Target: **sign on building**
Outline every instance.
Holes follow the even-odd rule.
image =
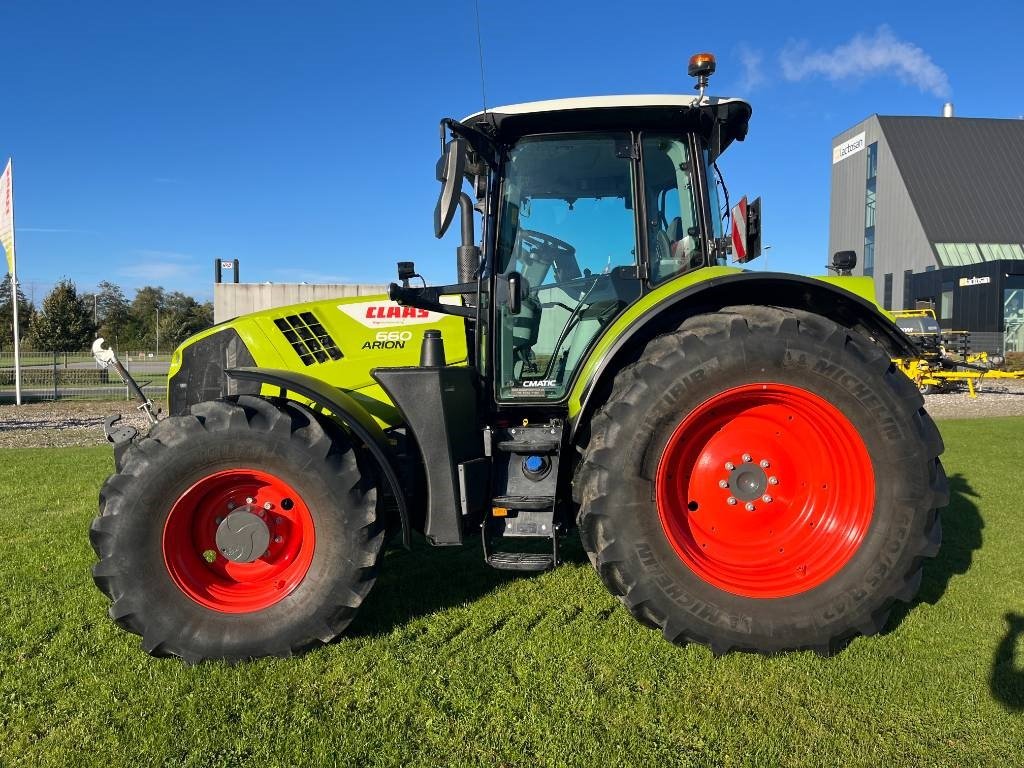
[[[865,132],[862,132],[843,143],[838,145],[833,148],[833,164],[836,164],[842,160],[864,149],[866,141],[865,136]]]

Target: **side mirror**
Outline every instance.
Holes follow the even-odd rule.
[[[850,276],[857,263],[857,256],[855,251],[849,250],[844,251],[836,251],[833,256],[831,268],[839,274]]]
[[[440,238],[444,235],[452,221],[459,203],[466,162],[467,144],[464,139],[454,138],[445,145],[444,151],[437,164],[436,172],[437,180],[443,184],[434,212],[434,225],[435,237]]]
[[[758,257],[761,252],[761,219],[760,212],[761,202],[759,197],[748,205],[745,195],[731,211],[731,221],[733,252],[738,263],[746,263]]]

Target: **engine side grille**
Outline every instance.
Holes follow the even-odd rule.
[[[340,360],[343,356],[337,345],[313,313],[303,312],[298,314],[277,318],[274,322],[306,366],[333,360]]]

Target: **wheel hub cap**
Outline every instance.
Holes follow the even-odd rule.
[[[217,529],[215,539],[218,550],[231,562],[240,563],[250,563],[261,557],[267,552],[271,539],[270,530],[265,521],[252,511],[248,504],[246,507],[236,510],[223,519]]]
[[[729,474],[727,481],[727,487],[734,497],[743,501],[751,501],[760,498],[768,488],[768,476],[759,466],[747,463],[734,467]]]

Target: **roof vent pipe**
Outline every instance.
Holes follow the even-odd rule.
[[[943,117],[950,118],[954,116],[954,107],[952,102],[946,102],[943,106],[942,115]]]

